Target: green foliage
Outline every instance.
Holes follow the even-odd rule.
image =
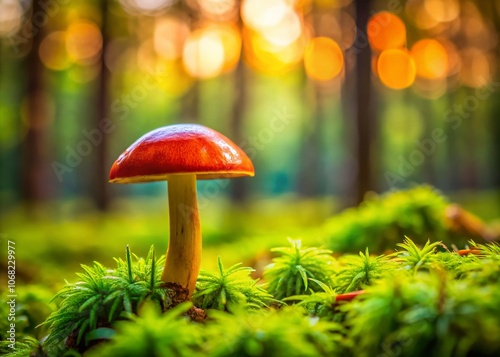
[[[473,241],[470,241],[471,246],[480,251],[482,256],[492,261],[495,261],[500,262],[500,246],[498,243],[494,242],[489,243],[485,244],[478,244]]]
[[[304,316],[300,310],[289,307],[285,307],[279,311],[272,309],[255,312],[247,312],[240,310],[233,311],[234,315],[213,311],[209,316],[213,321],[208,327],[208,340],[210,351],[209,356],[226,357],[232,356],[237,357],[261,357],[295,356],[299,357],[314,356],[342,356],[345,351],[345,342],[341,326],[335,323],[321,320],[315,317]]]
[[[192,307],[192,303],[183,303],[163,313],[155,304],[146,304],[139,310],[139,316],[131,316],[129,321],[121,321],[116,324],[116,335],[112,336],[110,342],[98,345],[88,352],[88,356],[103,357],[162,356],[177,356],[182,357],[201,356],[202,340],[201,329],[187,318],[182,316]]]
[[[111,326],[114,321],[127,317],[136,312],[143,301],[151,300],[163,308],[165,292],[160,280],[163,258],[155,260],[153,246],[145,259],[134,256],[134,261],[127,246],[126,261],[117,260],[117,269],[109,270],[96,261],[93,267],[82,265],[84,272],[76,274],[81,280],[76,283],[67,283],[53,299],[62,299],[59,310],[50,315],[44,324],[50,326],[50,332],[44,344],[49,351],[60,346],[64,343],[68,346],[83,349],[87,348],[86,334],[99,328]]]
[[[336,298],[337,294],[334,289],[319,281],[314,281],[319,285],[323,291],[315,292],[309,295],[297,295],[289,297],[284,299],[284,301],[298,301],[297,306],[303,306],[308,314],[319,317],[324,318],[333,319],[336,312],[335,306],[336,304]]]
[[[391,341],[385,341],[390,337],[394,330],[399,327],[398,316],[405,308],[412,308],[416,304],[420,304],[424,306],[430,302],[434,303],[437,297],[435,290],[427,289],[421,284],[415,284],[410,297],[406,297],[407,289],[402,289],[401,285],[405,283],[408,279],[407,273],[403,272],[388,279],[379,280],[371,287],[366,289],[366,293],[357,299],[351,304],[343,306],[347,313],[346,321],[351,330],[349,334],[353,341],[354,351],[361,356],[376,355],[381,351],[390,353],[394,353],[390,348],[399,348],[399,346],[393,346]]]
[[[267,268],[264,273],[264,277],[268,283],[268,291],[277,299],[282,299],[294,295],[306,294],[312,291],[318,291],[322,289],[314,280],[320,281],[327,285],[331,285],[331,277],[335,270],[335,261],[331,255],[331,251],[325,249],[313,248],[301,248],[301,240],[295,240],[289,239],[291,247],[282,247],[273,249],[271,251],[279,254]],[[311,284],[309,279],[314,279]]]
[[[404,191],[395,191],[379,196],[373,196],[363,202],[359,208],[349,209],[331,218],[323,227],[324,233],[328,240],[328,247],[335,252],[353,252],[362,251],[367,247],[373,252],[382,252],[386,249],[391,248],[405,235],[414,239],[422,239],[428,237],[446,242],[449,232],[445,223],[444,211],[448,202],[443,196],[429,186],[420,186]],[[453,242],[457,243],[456,238]]]
[[[349,304],[343,306],[347,314],[346,320],[352,342],[354,355],[367,356],[382,354],[397,354],[401,356],[459,356],[474,355],[491,356],[500,354],[500,290],[494,284],[480,289],[472,281],[455,280],[443,271],[420,272],[414,275],[402,270],[391,278],[378,280],[373,286],[366,289],[366,293]]]
[[[371,284],[377,279],[381,278],[384,273],[386,273],[394,268],[394,263],[386,256],[382,255],[375,257],[369,255],[368,247],[364,253],[360,252],[358,256],[347,256],[340,261],[343,266],[334,279],[334,285],[338,293],[345,293],[359,290]]]
[[[431,261],[430,266],[436,268],[438,267],[446,271],[451,273],[455,278],[459,278],[462,273],[460,268],[467,266],[472,263],[480,260],[477,256],[473,254],[462,256],[456,252],[450,251],[446,249],[446,251],[438,251],[433,255],[431,257]]]
[[[237,264],[225,269],[219,257],[217,271],[213,273],[203,271],[200,275],[194,297],[195,304],[211,309],[202,324],[192,322],[188,317],[193,311],[191,302],[171,308],[160,280],[162,260],[155,260],[152,248],[146,259],[135,257],[127,250],[126,259],[116,259],[117,268],[110,270],[97,263],[78,274],[81,282],[65,286],[58,296],[62,298],[60,310],[51,315],[45,324],[50,325],[50,333],[43,346],[35,339],[18,338],[14,357],[28,355],[44,357],[61,356],[80,356],[70,346],[89,356],[272,356],[350,356],[395,355],[413,357],[424,355],[435,356],[500,356],[500,247],[497,243],[479,244],[469,242],[475,253],[464,256],[448,251],[440,242],[418,245],[408,238],[397,247],[401,250],[389,255],[370,256],[368,249],[356,256],[348,255],[334,261],[328,250],[301,247],[299,241],[290,241],[291,247],[275,249],[278,255],[266,272],[270,291],[281,293],[284,300],[296,304],[275,309],[268,306],[275,300],[249,276],[252,269]],[[337,302],[340,293],[360,290],[366,291],[351,301]],[[291,296],[286,293],[295,291],[298,284],[300,293]],[[1,343],[2,352],[11,352]],[[292,287],[287,291],[289,280]]]
[[[456,269],[456,274],[463,279],[466,279],[472,281],[476,284],[482,286],[490,284],[500,284],[500,246],[498,243],[478,244],[474,242],[470,242],[472,247],[480,251],[480,255],[478,256],[471,254],[467,257],[468,259]]]
[[[29,335],[39,338],[43,337],[46,333],[46,329],[36,327],[44,321],[54,308],[47,303],[54,294],[48,288],[38,285],[32,285],[26,286],[25,284],[16,286],[16,298],[15,311],[16,335],[19,338]],[[7,320],[10,312],[10,307],[7,303],[9,299],[6,295],[0,295],[0,341],[5,341],[7,337],[7,330],[9,330],[9,326],[12,321]]]
[[[40,348],[40,344],[38,340],[33,337],[27,336],[22,339],[22,341],[16,340],[13,349],[11,342],[4,340],[0,341],[0,352],[2,356],[11,357],[23,357],[32,355],[36,355],[37,352]]]
[[[234,304],[243,305],[254,308],[259,308],[266,307],[272,300],[272,296],[261,287],[257,285],[258,280],[254,280],[250,277],[250,273],[255,270],[249,267],[241,267],[241,263],[236,264],[225,270],[221,261],[220,257],[218,257],[218,271],[214,273],[203,270],[199,274],[193,299],[195,305],[204,309],[210,309],[227,310],[228,305]]]
[[[404,250],[395,254],[402,263],[405,269],[412,270],[415,272],[424,267],[428,267],[432,262],[438,246],[440,246],[442,242],[435,242],[431,244],[428,240],[422,248],[420,248],[410,239],[406,237],[403,243],[399,243],[396,245]]]

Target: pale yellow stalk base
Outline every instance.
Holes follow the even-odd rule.
[[[176,283],[189,290],[189,298],[193,294],[200,267],[202,247],[202,241],[196,191],[196,174],[188,174],[184,175],[173,175],[169,177],[168,186],[169,211],[170,219],[170,236],[164,269],[162,275],[162,281],[167,282]]]

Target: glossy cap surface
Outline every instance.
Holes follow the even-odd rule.
[[[144,135],[129,147],[114,163],[110,171],[110,182],[117,183],[132,183],[167,180],[169,176],[180,174],[196,174],[198,179],[206,179],[229,178],[245,176],[254,176],[254,166],[246,154],[228,138],[214,130],[204,126],[195,124],[177,124],[156,129]]]

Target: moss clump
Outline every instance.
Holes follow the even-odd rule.
[[[155,259],[153,247],[151,247],[146,259],[133,256],[127,246],[126,260],[116,259],[117,265],[116,269],[108,269],[96,261],[92,267],[82,265],[84,273],[76,273],[81,281],[74,283],[69,283],[53,298],[60,301],[59,309],[50,315],[44,324],[50,326],[50,332],[44,344],[48,351],[57,350],[64,345],[68,348],[75,348],[83,351],[91,345],[87,335],[100,328],[111,327],[114,322],[136,313],[141,303],[147,300],[151,300],[163,309],[167,308],[166,291],[160,278],[163,258]]]
[[[405,236],[409,237],[419,243],[423,243],[430,238],[441,241],[447,244],[465,244],[468,239],[475,238],[458,233],[451,229],[451,225],[446,216],[446,209],[449,204],[446,198],[434,189],[428,186],[418,186],[412,189],[399,191],[393,191],[386,194],[369,197],[357,208],[348,209],[326,222],[322,229],[322,234],[327,240],[327,245],[333,252],[353,252],[364,251],[366,247],[372,252],[382,252],[391,248]]]
[[[322,289],[314,280],[320,281],[327,285],[332,283],[331,278],[335,270],[335,261],[331,255],[332,251],[312,247],[306,248],[301,246],[301,240],[289,240],[291,247],[283,247],[271,249],[278,255],[264,272],[264,276],[268,284],[268,291],[277,299],[282,299],[293,295],[306,294],[312,291],[318,291]]]
[[[234,305],[246,306],[252,308],[260,308],[267,307],[269,303],[273,300],[271,295],[265,290],[261,286],[257,285],[258,281],[251,278],[249,274],[255,270],[249,267],[242,267],[240,262],[225,270],[219,256],[218,261],[218,271],[214,273],[203,270],[201,271],[197,281],[196,288],[193,298],[195,305],[203,309],[210,309],[227,310],[229,306]]]

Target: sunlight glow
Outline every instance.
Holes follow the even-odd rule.
[[[448,64],[447,53],[444,47],[438,41],[431,39],[423,39],[414,44],[411,50],[411,55],[415,61],[417,73],[418,76],[429,79],[438,79],[443,78],[447,75],[448,69]]]
[[[447,77],[452,75],[457,74],[460,69],[461,64],[461,60],[458,49],[455,44],[448,40],[440,38],[439,41],[445,50],[447,55]]]
[[[154,36],[154,47],[157,54],[164,59],[172,60],[178,58],[182,55],[182,49],[185,40],[189,34],[189,28],[187,23],[176,17],[167,17],[158,19],[155,25]]]
[[[464,85],[474,88],[483,86],[491,80],[491,66],[488,58],[483,51],[476,48],[467,48],[461,51],[461,66],[459,74],[459,79]]]
[[[377,70],[380,80],[388,87],[394,89],[403,89],[411,86],[415,79],[416,73],[416,68],[414,60],[406,50],[398,49],[389,49],[382,52],[379,57],[377,63]]]
[[[141,44],[137,50],[137,65],[140,70],[145,72],[152,71],[155,69],[158,63],[158,57],[155,52],[154,43],[152,39],[148,39]]]
[[[279,47],[285,47],[289,45],[295,41],[299,38],[302,32],[302,26],[301,21],[299,17],[295,11],[291,8],[287,7],[280,21],[264,30],[262,34],[265,39],[272,44]]]
[[[76,21],[68,26],[66,38],[66,49],[70,58],[71,59],[78,64],[83,65],[88,65],[96,62],[100,53],[102,46],[102,36],[99,27],[94,22],[86,21]]]
[[[235,0],[196,0],[197,3],[201,11],[206,14],[224,18],[226,16],[236,12],[238,8]]]
[[[40,59],[44,66],[52,70],[63,70],[67,68],[72,64],[68,57],[65,46],[66,40],[66,36],[65,32],[61,31],[55,31],[46,36],[42,41],[40,45],[39,52]]]
[[[252,30],[257,32],[272,45],[282,48],[290,45],[301,36],[303,28],[301,19],[296,11],[289,3],[284,0],[247,0],[242,3],[241,13],[244,23]]]
[[[15,0],[0,0],[0,36],[14,33],[18,31],[21,25],[21,21],[23,13],[23,9],[19,1]]]
[[[259,33],[249,30],[244,31],[245,48],[245,58],[252,67],[258,71],[272,75],[281,75],[297,67],[303,57],[305,42],[303,36],[288,46],[284,47],[278,47],[274,46],[268,42]]]
[[[406,43],[406,28],[404,22],[397,16],[387,11],[383,11],[377,13],[370,18],[367,27],[368,38],[371,48],[377,51],[382,51],[387,49],[404,47]]]
[[[244,0],[241,9],[241,15],[244,23],[251,28],[258,31],[261,31],[280,23],[286,15],[290,7],[285,0]]]
[[[344,60],[342,51],[337,43],[330,38],[322,37],[318,37],[311,40],[307,45],[304,57],[304,64],[307,75],[311,78],[316,80],[323,81],[331,80],[341,72]]]
[[[302,59],[305,43],[305,34],[302,16],[299,12],[300,5],[293,0],[244,0],[241,9],[242,20],[246,26],[244,33],[245,51],[245,57],[251,66],[260,71],[271,74],[282,74],[297,66]]]
[[[435,21],[440,22],[448,22],[453,20],[458,17],[460,11],[460,7],[457,0],[449,0],[445,1],[441,0],[424,0],[424,7],[427,12]]]
[[[204,79],[215,77],[220,74],[223,70],[225,62],[225,57],[224,46],[221,37],[217,32],[200,29],[190,34],[190,35],[186,41],[183,52],[183,62],[187,73],[194,77]]]
[[[157,12],[161,11],[171,6],[177,2],[177,0],[119,0],[122,5],[127,12],[134,14],[153,14]]]
[[[224,50],[224,63],[223,72],[228,72],[235,68],[240,58],[242,42],[241,37],[239,31],[236,26],[224,25],[219,25],[208,30],[214,32],[215,32],[221,39]]]

